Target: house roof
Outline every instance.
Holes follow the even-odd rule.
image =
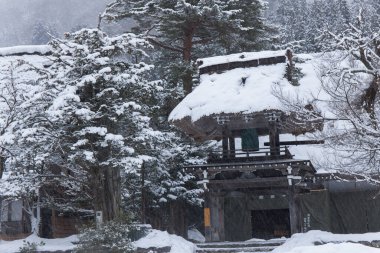
[[[51,47],[48,45],[25,45],[21,46],[17,46],[0,48],[0,56],[14,56],[33,55],[47,55],[51,53]]]
[[[259,119],[260,115],[265,118],[268,114],[275,112],[282,117],[290,116],[284,114],[284,107],[278,96],[280,92],[286,98],[293,100],[300,98],[304,101],[309,101],[312,105],[316,97],[320,98],[326,96],[322,89],[318,71],[315,67],[318,61],[318,55],[313,54],[306,55],[298,55],[294,58],[295,62],[295,67],[299,70],[298,77],[298,87],[287,80],[286,76],[287,62],[283,61],[279,63],[275,62],[271,64],[261,65],[254,67],[240,67],[228,70],[201,74],[199,85],[188,95],[183,100],[170,114],[169,120],[193,137],[201,139],[212,139],[216,137],[221,130],[217,125],[221,118],[226,117],[230,117],[240,118],[242,122],[248,116],[255,119]],[[211,67],[215,64],[218,65],[237,60],[241,54],[233,54],[235,55],[222,56],[203,59],[199,60],[203,66]],[[257,58],[260,62],[260,57],[278,57],[286,53],[283,51],[269,51],[271,52],[253,53],[243,53],[245,56],[244,60],[250,61]],[[307,132],[311,129],[308,125],[302,132]],[[291,129],[285,130],[282,133],[292,133]],[[240,124],[243,129],[248,127],[241,124]],[[288,120],[288,124],[295,120]]]

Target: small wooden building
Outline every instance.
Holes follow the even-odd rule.
[[[316,72],[311,73],[312,62],[309,57],[299,60],[299,64],[295,63],[291,51],[245,53],[199,60],[200,85],[181,102],[173,111],[170,116],[171,121],[190,136],[199,141],[216,140],[221,142],[221,149],[209,154],[207,164],[186,166],[186,169],[197,175],[199,184],[205,188],[204,203],[204,220],[206,241],[243,241],[252,238],[270,239],[283,236],[288,237],[292,234],[317,229],[341,233],[380,231],[380,224],[375,217],[379,214],[380,200],[374,198],[378,188],[367,183],[359,183],[349,176],[330,173],[318,173],[311,160],[305,157],[299,158],[291,152],[292,146],[296,145],[303,147],[324,143],[316,140],[289,141],[288,135],[299,135],[323,129],[323,123],[316,105],[312,103],[305,109],[310,111],[310,119],[302,119],[296,113],[284,109],[278,98],[279,93],[292,99],[300,94],[311,97],[306,91],[318,90],[319,82]],[[339,182],[338,177],[345,177],[346,182]],[[360,201],[360,207],[354,206],[355,201]],[[310,75],[305,76],[303,71]]]

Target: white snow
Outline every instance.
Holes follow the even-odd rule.
[[[317,97],[321,101],[326,101],[327,95],[322,91],[320,78],[315,66],[318,62],[318,55],[299,55],[298,58],[305,62],[295,64],[299,68],[305,76],[299,80],[300,86],[292,86],[285,77],[286,63],[272,65],[247,68],[239,68],[226,71],[222,73],[204,74],[200,76],[200,84],[187,96],[183,100],[170,114],[169,120],[173,121],[188,117],[194,122],[204,116],[223,113],[241,113],[246,114],[256,112],[260,112],[267,109],[276,109],[280,110],[284,109],[282,102],[274,95],[280,91],[284,97],[294,100],[301,98],[304,101],[315,101]]]
[[[24,240],[29,242],[38,244],[42,242],[46,245],[40,246],[38,246],[38,250],[45,251],[55,251],[62,250],[60,251],[70,250],[74,249],[76,247],[73,243],[77,242],[78,240],[77,236],[71,236],[66,238],[56,239],[49,239],[41,238],[35,235],[31,235],[25,239],[10,241],[6,241],[0,240],[0,252],[3,253],[12,253],[19,252],[20,247],[22,247],[24,243]]]
[[[199,58],[197,62],[200,64],[200,68],[220,64],[232,62],[240,62],[253,60],[267,58],[281,56],[285,56],[286,51],[262,51],[260,52],[246,52],[228,55],[222,56],[218,56],[200,59]]]
[[[32,54],[36,54],[45,55],[51,52],[51,47],[48,45],[25,45],[23,46],[16,46],[10,47],[0,48],[0,56],[10,56],[15,55]]]
[[[287,253],[380,253],[380,249],[366,246],[360,244],[350,243],[339,243],[341,244],[328,243],[328,244],[317,246],[309,246],[297,247],[288,251],[278,251],[276,252]]]
[[[295,234],[282,245],[274,250],[273,253],[335,253],[339,252],[350,253],[380,253],[380,249],[376,249],[358,244],[353,244],[356,242],[363,241],[372,242],[370,241],[380,240],[380,233],[352,234],[333,234],[329,232],[319,231],[314,230],[303,234]],[[326,245],[315,246],[314,244],[315,242],[326,243]]]
[[[196,242],[204,243],[206,240],[202,233],[195,228],[192,228],[188,230],[188,239],[193,241]]]
[[[172,235],[165,231],[153,230],[147,236],[133,243],[136,248],[149,248],[154,247],[158,248],[167,247],[171,247],[170,253],[195,253],[197,247],[192,243],[188,241],[181,237],[174,235]]]

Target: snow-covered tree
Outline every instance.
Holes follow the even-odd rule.
[[[121,202],[121,174],[130,162],[128,158],[134,155],[134,144],[142,142],[151,135],[156,135],[149,128],[149,118],[144,110],[144,101],[157,87],[154,83],[148,82],[144,77],[144,73],[148,71],[153,67],[139,61],[145,55],[143,48],[149,46],[147,42],[132,34],[126,34],[116,37],[109,37],[98,29],[84,29],[76,33],[68,34],[65,40],[52,40],[54,63],[48,68],[54,75],[47,81],[51,86],[55,97],[46,112],[54,126],[59,126],[56,131],[59,136],[59,146],[60,154],[66,162],[70,170],[76,175],[82,175],[87,179],[86,189],[93,200],[93,209],[103,211],[104,220],[111,220],[119,215]]]
[[[150,42],[158,48],[166,50],[178,61],[177,68],[177,74],[183,85],[183,90],[187,93],[191,92],[193,83],[192,80],[195,69],[192,62],[201,55],[195,55],[196,50],[208,45],[221,46],[226,49],[239,50],[238,45],[241,45],[246,50],[258,49],[263,41],[267,41],[266,34],[267,28],[263,21],[262,12],[264,5],[264,1],[252,1],[248,3],[245,1],[228,1],[224,0],[196,1],[174,0],[164,1],[116,0],[107,7],[102,17],[109,20],[119,20],[127,17],[132,18],[136,21],[138,25],[135,29],[136,32],[143,33],[147,36]],[[207,51],[202,53],[207,55]],[[249,44],[246,39],[251,41]]]
[[[302,51],[311,52],[322,51],[322,46],[319,38],[326,30],[336,33],[340,33],[347,29],[348,25],[351,21],[351,14],[349,6],[346,0],[317,0],[310,3],[308,1],[302,0],[289,1],[281,1],[276,14],[271,17],[271,20],[280,27],[281,47],[292,47],[298,52]]]
[[[58,33],[54,27],[53,25],[48,24],[41,21],[37,21],[33,28],[32,35],[31,43],[35,45],[42,45],[47,43],[54,37],[58,37]]]
[[[335,151],[335,159],[329,161],[334,169],[339,168],[343,171],[372,177],[375,172],[378,176],[380,165],[379,143],[380,109],[380,27],[372,27],[367,17],[371,17],[366,10],[368,6],[361,7],[355,23],[350,23],[348,29],[341,33],[327,32],[323,40],[328,41],[328,52],[322,55],[322,64],[319,68],[323,91],[330,98],[320,102],[328,116],[325,120],[325,129],[319,134],[319,138],[324,138],[331,151]],[[306,105],[299,101],[292,103],[285,100],[285,105],[290,106],[294,110],[298,110],[298,116],[304,120],[323,117],[315,106]]]
[[[305,40],[305,36],[307,24],[308,10],[306,1],[302,0],[298,0],[294,1],[287,0],[281,2],[281,4],[277,10],[277,12],[274,16],[273,21],[279,24],[281,28],[281,43],[285,44],[291,42],[296,42],[300,41]]]

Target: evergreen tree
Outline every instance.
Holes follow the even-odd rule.
[[[53,54],[56,58],[50,69],[55,75],[48,81],[54,89],[59,91],[47,112],[50,117],[50,121],[60,126],[60,149],[70,167],[87,177],[88,186],[91,191],[89,194],[93,199],[94,210],[103,211],[104,220],[111,220],[119,215],[121,202],[121,183],[120,178],[123,170],[129,163],[128,157],[134,156],[134,149],[133,144],[139,143],[148,137],[142,135],[154,134],[149,127],[149,119],[146,114],[144,101],[156,90],[155,84],[147,81],[144,77],[144,73],[153,67],[139,61],[145,54],[142,48],[147,47],[147,42],[131,34],[126,34],[113,38],[109,37],[99,30],[84,29],[73,34],[68,34],[66,41],[52,40]]]
[[[255,1],[251,2],[241,1],[212,0],[202,1],[170,0],[166,1],[117,0],[109,5],[102,17],[111,20],[118,20],[128,17],[135,19],[139,26],[134,29],[138,32],[144,32],[148,37],[150,42],[159,48],[170,51],[176,59],[180,59],[177,68],[179,71],[178,75],[183,85],[183,90],[187,93],[191,92],[193,83],[192,76],[194,69],[192,61],[201,55],[194,55],[195,50],[206,45],[220,45],[233,51],[237,50],[237,45],[241,45],[244,49],[261,48],[256,44],[264,41],[267,28],[263,22],[262,13],[264,6],[262,1]],[[252,42],[248,43],[240,38],[249,38]]]
[[[55,28],[51,25],[41,21],[40,21],[36,23],[33,28],[32,41],[31,39],[32,44],[36,45],[40,45],[47,44],[52,38],[57,37],[58,37],[58,34]]]
[[[293,1],[287,0],[283,1],[277,10],[277,12],[273,21],[279,25],[281,30],[280,38],[281,36],[281,41],[280,41],[282,45],[287,45],[289,44],[294,47],[295,46],[304,45],[306,42],[307,25],[308,25],[307,19],[309,10],[308,10],[306,0],[297,0]]]

